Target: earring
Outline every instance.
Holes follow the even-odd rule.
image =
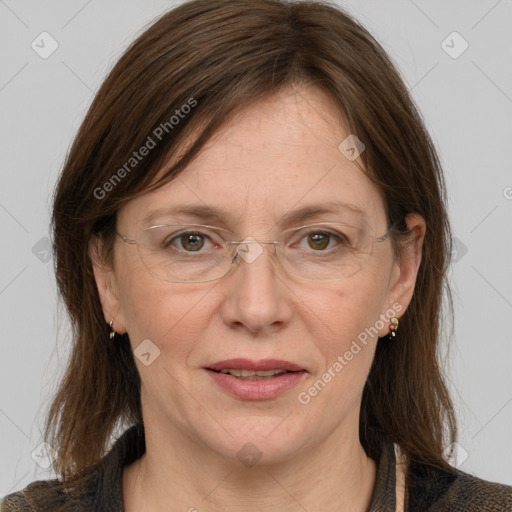
[[[399,322],[398,318],[394,317],[390,319],[390,321],[391,323],[389,327],[390,331],[389,336],[391,337],[395,337],[396,335],[396,331],[398,330],[398,326]]]
[[[114,320],[112,319],[109,324],[111,331],[109,335],[110,340],[113,341],[117,335],[117,334],[113,328],[113,324]]]

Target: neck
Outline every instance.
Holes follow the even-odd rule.
[[[239,461],[228,460],[188,439],[149,426],[146,430],[146,452],[143,457],[125,469],[123,477],[123,496],[126,512],[165,511],[182,511],[197,512],[263,511],[330,510],[358,512],[367,511],[375,483],[376,467],[374,461],[368,458],[361,445],[356,431],[336,431],[320,446],[311,447],[283,462],[245,467]]]

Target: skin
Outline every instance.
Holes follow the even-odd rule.
[[[142,400],[147,448],[145,455],[123,471],[123,495],[126,511],[226,511],[367,510],[375,482],[376,464],[364,454],[358,431],[361,396],[378,341],[376,335],[308,404],[301,404],[296,397],[315,383],[359,335],[399,303],[402,316],[413,295],[425,230],[425,221],[415,213],[406,218],[412,235],[407,256],[395,260],[390,239],[376,245],[367,266],[344,281],[315,283],[288,277],[275,263],[269,245],[253,263],[243,262],[221,280],[204,283],[171,283],[154,278],[142,265],[135,246],[126,245],[116,236],[113,269],[100,260],[97,240],[92,240],[90,253],[106,321],[113,319],[116,332],[127,332],[134,348],[148,338],[160,349],[160,356],[149,367],[137,362],[142,381]],[[285,213],[307,205],[322,205],[335,200],[358,205],[364,210],[377,237],[387,231],[385,205],[377,188],[337,147],[349,134],[331,99],[317,87],[297,87],[249,106],[219,132],[175,181],[131,201],[119,212],[117,230],[130,237],[135,237],[142,218],[153,209],[189,203],[227,211],[223,222],[231,231],[260,240],[274,239],[282,228],[280,222]],[[216,385],[202,367],[233,356],[252,359],[279,358],[298,364],[309,372],[299,386],[270,401],[245,401],[227,394]],[[257,464],[247,468],[236,455],[250,441],[262,454]],[[389,334],[389,322],[382,322],[377,336]],[[332,220],[331,214],[311,219],[311,223]]]

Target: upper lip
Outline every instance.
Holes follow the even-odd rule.
[[[277,369],[291,371],[304,371],[304,368],[296,364],[287,361],[275,359],[253,360],[242,358],[234,358],[236,359],[223,360],[207,366],[207,369],[218,371],[225,369],[233,369],[257,371],[275,370]]]

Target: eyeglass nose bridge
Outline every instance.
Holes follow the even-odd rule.
[[[237,245],[254,243],[271,244],[282,244],[282,242],[276,241],[272,241],[256,240],[250,239],[252,240],[236,241],[227,241],[224,243],[231,245]]]
[[[233,255],[232,258],[231,263],[239,262],[241,258],[248,263],[251,263],[257,259],[262,252],[262,250],[256,254],[253,251],[252,255],[249,250],[243,250],[238,249]],[[247,239],[242,241],[225,241],[226,245],[239,246],[246,246],[249,244],[264,244],[277,246],[283,243],[278,241],[264,240]],[[245,256],[240,252],[247,253],[247,256]]]

